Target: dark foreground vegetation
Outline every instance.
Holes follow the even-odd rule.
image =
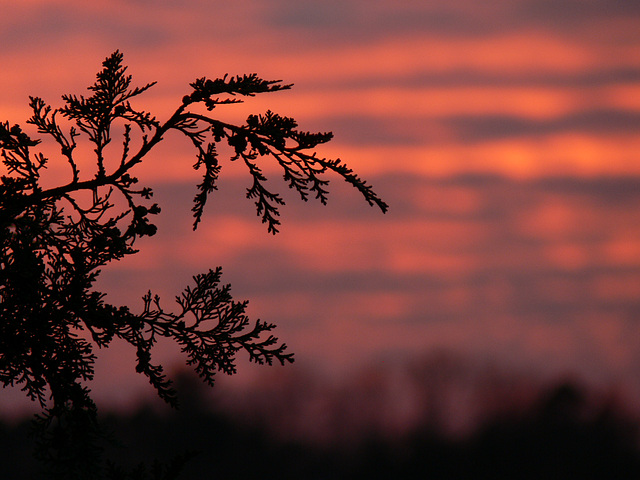
[[[571,384],[565,383],[546,390],[524,410],[496,415],[468,437],[462,439],[449,436],[426,424],[419,425],[403,436],[388,436],[381,432],[360,435],[347,441],[318,442],[311,438],[287,437],[261,426],[269,423],[240,421],[237,416],[212,408],[196,389],[183,396],[183,406],[177,413],[161,414],[148,407],[128,416],[108,416],[103,420],[118,441],[107,447],[106,457],[131,468],[141,462],[157,457],[166,465],[179,455],[196,452],[176,479],[326,479],[383,478],[458,479],[640,479],[640,453],[638,449],[635,423],[614,411],[614,407],[589,405],[585,391]],[[3,480],[38,478],[38,464],[31,460],[32,446],[28,437],[30,420],[13,427],[0,426],[0,462]]]
[[[149,186],[140,186],[134,174],[169,133],[179,134],[195,148],[196,160],[193,168],[203,174],[191,207],[194,231],[204,218],[205,205],[217,188],[223,161],[236,162],[247,167],[250,185],[245,196],[255,202],[256,212],[272,235],[280,228],[279,210],[286,202],[269,184],[263,169],[265,159],[280,166],[285,183],[303,202],[312,197],[326,205],[331,174],[358,189],[368,203],[385,211],[389,208],[368,185],[340,160],[319,157],[313,149],[331,140],[332,133],[299,131],[296,120],[269,111],[248,116],[245,123],[229,124],[217,118],[218,111],[260,94],[290,89],[279,80],[265,80],[254,74],[209,79],[202,77],[192,82],[171,116],[162,120],[132,104],[156,82],[135,88],[121,52],[116,51],[104,60],[88,95],[63,94],[61,108],[53,107],[39,97],[30,97],[31,116],[27,121],[40,138],[30,136],[20,125],[0,120],[0,384],[4,387],[18,387],[43,410],[36,418],[36,455],[54,480],[93,480],[103,476],[100,443],[103,435],[97,408],[87,384],[94,379],[96,350],[108,348],[114,340],[124,341],[136,352],[135,371],[147,377],[159,397],[171,406],[177,406],[177,393],[162,366],[153,359],[158,341],[169,338],[181,347],[187,362],[206,384],[213,386],[217,373],[236,374],[236,355],[243,351],[255,364],[293,363],[293,354],[271,333],[276,325],[246,316],[247,301],[234,301],[228,285],[221,284],[221,266],[198,274],[177,298],[173,311],[150,291],[144,296],[142,313],[136,313],[127,306],[106,303],[105,294],[94,289],[102,268],[136,253],[141,238],[154,236],[157,230],[154,220],[161,210]],[[49,159],[40,149],[45,138],[60,152]],[[48,165],[66,166],[66,177],[47,172]],[[119,480],[127,475],[106,468],[106,477]],[[168,480],[171,476],[165,473],[152,475],[157,480]],[[111,142],[121,134],[119,148]]]

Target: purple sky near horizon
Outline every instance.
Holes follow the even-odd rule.
[[[28,95],[37,95],[56,106],[62,93],[84,93],[106,55],[120,48],[137,84],[159,81],[137,104],[166,119],[196,77],[251,73],[295,84],[292,90],[256,98],[220,113],[238,121],[267,109],[296,118],[303,130],[334,131],[335,139],[319,152],[331,158],[339,157],[370,182],[391,207],[387,216],[373,210],[345,182],[334,181],[328,207],[302,203],[289,194],[280,235],[270,236],[243,195],[249,179],[238,165],[223,164],[221,184],[197,233],[191,231],[190,205],[198,178],[191,168],[195,156],[188,143],[169,137],[136,173],[153,189],[162,208],[158,236],[139,242],[141,253],[106,268],[98,284],[110,302],[140,309],[147,288],[162,296],[167,307],[195,274],[221,264],[237,299],[250,299],[250,316],[278,324],[276,333],[298,356],[294,368],[317,369],[330,376],[341,376],[377,362],[401,362],[433,351],[450,351],[475,361],[551,378],[571,374],[600,386],[618,386],[640,400],[640,220],[640,29],[640,4],[599,0],[389,1],[304,1],[284,0],[220,2],[116,1],[106,4],[73,0],[31,0],[3,4],[0,17],[0,119],[25,125]],[[151,392],[145,380],[133,372],[133,352],[119,344],[100,354],[94,392],[115,406]],[[166,346],[156,356],[170,366],[182,362],[175,349]],[[52,179],[66,178],[64,167],[51,166]],[[2,391],[3,409],[20,396]],[[265,170],[278,186],[279,173],[265,161]],[[261,371],[242,367],[247,378]]]

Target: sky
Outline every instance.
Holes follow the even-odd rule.
[[[37,95],[57,107],[64,93],[84,93],[105,57],[119,48],[137,83],[159,82],[136,103],[162,120],[172,113],[195,78],[250,73],[295,84],[292,90],[257,97],[241,105],[231,105],[219,114],[236,121],[269,109],[296,119],[303,130],[334,132],[335,139],[318,151],[325,157],[340,158],[365,178],[391,207],[386,216],[368,207],[355,191],[335,177],[328,206],[301,203],[288,194],[281,233],[271,237],[244,195],[250,179],[238,164],[223,163],[220,186],[197,233],[191,231],[190,207],[198,178],[191,168],[195,155],[187,141],[170,136],[135,173],[153,189],[163,210],[158,220],[159,234],[139,243],[140,253],[105,269],[98,284],[110,302],[141,310],[143,294],[149,289],[162,296],[167,307],[193,276],[220,264],[236,298],[250,300],[250,316],[278,324],[277,334],[296,354],[297,364],[285,368],[313,369],[338,377],[368,365],[401,362],[437,351],[451,352],[477,364],[494,365],[547,378],[574,377],[605,387],[613,386],[640,400],[640,202],[640,3],[602,0],[466,0],[396,1],[384,0],[150,1],[25,0],[0,4],[0,120],[26,124],[29,95]],[[101,353],[93,389],[98,397],[116,406],[151,391],[144,379],[133,373],[134,352],[119,344]],[[156,357],[169,365],[181,362],[178,350],[163,344]],[[276,165],[265,159],[263,167],[273,185],[283,187]],[[50,170],[53,181],[69,174],[52,160]],[[261,370],[241,369],[240,376],[259,375]],[[0,403],[16,400],[13,394],[2,392]]]

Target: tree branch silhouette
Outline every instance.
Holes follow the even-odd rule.
[[[293,355],[270,332],[275,326],[259,320],[252,323],[245,314],[246,302],[234,302],[228,285],[221,286],[221,268],[194,276],[194,282],[177,299],[177,314],[166,310],[151,292],[144,296],[143,313],[135,314],[126,306],[115,306],[104,302],[104,294],[92,289],[101,267],[135,253],[136,240],[157,233],[152,218],[160,212],[149,187],[140,187],[132,171],[171,130],[181,132],[196,149],[195,169],[203,172],[192,209],[194,230],[202,220],[208,197],[214,192],[221,169],[217,145],[224,142],[233,149],[232,161],[243,161],[253,182],[246,195],[254,200],[258,214],[270,233],[276,234],[280,225],[278,207],[285,204],[280,195],[267,189],[265,176],[258,162],[268,156],[282,167],[285,181],[305,202],[311,194],[324,204],[328,195],[327,172],[333,172],[357,188],[369,204],[386,211],[388,206],[341,161],[318,157],[312,150],[332,138],[332,134],[299,131],[295,120],[268,111],[261,115],[250,115],[242,126],[226,123],[194,109],[203,105],[208,113],[220,106],[242,102],[244,97],[288,89],[292,86],[259,78],[256,74],[214,79],[198,78],[169,119],[163,122],[130,103],[156,83],[135,87],[118,50],[105,59],[88,96],[63,95],[64,106],[55,109],[36,96],[30,99],[32,115],[26,122],[36,127],[39,134],[53,138],[70,170],[69,183],[44,188],[40,177],[50,161],[41,153],[32,153],[41,141],[28,136],[19,125],[0,124],[0,151],[6,173],[0,178],[0,381],[5,386],[17,385],[44,409],[37,421],[43,432],[39,456],[62,478],[93,478],[100,453],[94,446],[99,432],[95,405],[85,384],[94,378],[95,347],[107,348],[115,337],[125,341],[137,351],[136,371],[145,375],[160,397],[172,406],[177,406],[177,395],[161,366],[152,362],[152,348],[160,337],[173,339],[187,356],[187,361],[207,384],[213,385],[216,372],[235,374],[236,353],[244,351],[254,363],[293,362]],[[77,139],[86,137],[95,154],[95,171],[88,174],[79,168]],[[123,125],[121,152],[113,158],[112,136],[115,125]],[[137,135],[140,143],[134,148],[133,136]]]

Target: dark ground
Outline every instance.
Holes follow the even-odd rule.
[[[534,404],[525,410],[497,416],[480,428],[469,438],[456,440],[425,425],[418,426],[407,435],[392,439],[376,432],[344,443],[322,444],[301,439],[285,440],[270,433],[269,429],[234,420],[230,415],[204,408],[196,392],[183,396],[183,407],[176,414],[157,414],[149,407],[129,416],[105,416],[104,423],[121,443],[120,447],[113,445],[107,449],[107,457],[121,464],[133,466],[142,461],[150,464],[154,458],[169,463],[174,456],[193,450],[200,452],[188,462],[179,478],[186,479],[451,479],[640,479],[640,451],[637,447],[636,424],[617,415],[611,407],[588,408],[584,392],[570,384],[561,384],[544,392]],[[0,462],[3,480],[38,479],[38,465],[30,457],[29,420],[14,427],[0,426]]]

